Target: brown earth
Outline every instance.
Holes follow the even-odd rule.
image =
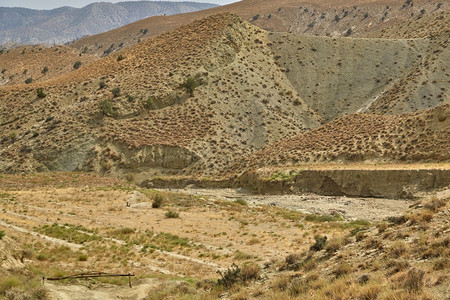
[[[0,81],[0,86],[9,85],[17,85],[24,84],[27,79],[31,78],[33,82],[43,82],[70,72],[74,70],[74,64],[78,61],[84,64],[95,61],[97,57],[80,53],[80,52],[70,47],[64,46],[58,46],[50,47],[35,45],[37,46],[26,46],[5,50],[0,55],[0,68],[1,72]]]

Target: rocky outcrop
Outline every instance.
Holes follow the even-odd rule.
[[[362,197],[412,198],[419,192],[429,191],[446,187],[450,185],[450,170],[440,169],[416,169],[418,170],[384,169],[360,170],[336,169],[338,170],[304,170],[298,171],[294,170],[285,173],[281,172],[271,174],[268,179],[266,172],[253,172],[243,175],[239,180],[239,185],[247,186],[259,193],[267,193],[271,194],[284,193],[315,193],[321,195]]]

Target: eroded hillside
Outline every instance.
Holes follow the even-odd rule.
[[[448,161],[450,157],[450,117],[450,104],[445,104],[434,108],[413,114],[397,115],[393,116],[366,114],[353,114],[336,120],[318,128],[284,141],[277,142],[254,154],[246,161],[237,163],[231,168],[234,170],[242,170],[273,166],[289,166],[315,162],[379,162],[394,161],[405,162],[434,161]]]
[[[5,87],[0,90],[2,135],[2,171],[64,170],[85,170],[107,172],[126,170],[149,173],[211,172],[224,166],[238,156],[249,154],[272,142],[293,136],[301,130],[318,127],[322,121],[302,100],[276,64],[271,53],[266,33],[233,15],[223,14],[198,21],[169,33],[151,39],[118,54],[101,59],[60,77],[45,82],[21,86]],[[38,96],[37,89],[42,89],[46,96]]]

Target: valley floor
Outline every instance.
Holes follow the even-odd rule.
[[[15,282],[12,290],[0,283],[0,298],[8,293],[19,293],[20,288],[31,290],[20,278],[30,278],[36,290],[41,284],[41,278],[93,271],[113,273],[135,273],[132,290],[128,286],[128,278],[48,282],[43,285],[51,299],[84,299],[88,298],[107,299],[113,295],[121,295],[128,299],[166,299],[170,297],[192,299],[234,298],[233,294],[247,294],[246,298],[277,299],[271,298],[274,282],[294,273],[281,274],[288,254],[311,252],[311,246],[317,244],[317,237],[326,236],[333,242],[347,240],[338,249],[363,232],[373,232],[378,226],[387,226],[386,220],[404,214],[416,201],[410,200],[334,197],[312,195],[253,195],[241,189],[196,189],[164,190],[144,189],[127,182],[91,174],[73,173],[44,173],[25,175],[0,175],[0,229],[23,249],[14,271],[0,273],[4,282]],[[251,275],[239,288],[220,286],[213,282],[220,277],[216,271],[230,272],[233,262]],[[279,292],[287,297],[292,297],[281,288]],[[448,199],[450,195],[438,194],[441,199]],[[258,274],[250,272],[252,265]]]

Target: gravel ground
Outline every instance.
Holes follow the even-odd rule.
[[[343,196],[321,196],[314,194],[290,195],[254,195],[245,190],[239,189],[198,189],[184,188],[176,191],[201,196],[206,196],[224,200],[233,201],[240,198],[246,200],[251,205],[267,205],[280,207],[305,213],[324,214],[338,214],[349,220],[360,219],[370,221],[380,221],[391,216],[397,216],[403,213],[414,201],[408,200],[388,199],[380,198],[351,198]]]

